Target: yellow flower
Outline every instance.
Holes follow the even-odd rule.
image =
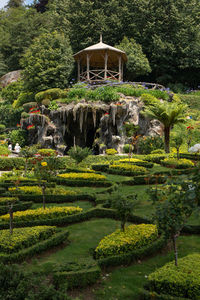
[[[44,166],[42,167],[47,166],[47,162],[41,162],[41,165]]]

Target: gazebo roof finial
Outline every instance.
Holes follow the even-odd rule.
[[[100,33],[100,43],[102,43],[102,33]]]

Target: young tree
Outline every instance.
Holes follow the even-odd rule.
[[[164,134],[165,152],[167,153],[171,152],[169,147],[170,143],[170,132],[173,125],[178,124],[185,122],[185,113],[186,105],[167,102],[163,103],[157,103],[156,105],[152,105],[146,108],[144,114],[151,119],[156,119],[160,121],[163,124],[164,128]]]
[[[47,187],[47,183],[50,182],[52,176],[54,176],[56,171],[55,172],[56,158],[56,151],[51,151],[49,152],[50,154],[48,158],[46,155],[39,154],[35,154],[35,157],[32,162],[34,166],[34,175],[36,178],[38,182],[38,185],[41,187],[42,191],[43,205],[43,209],[47,208],[46,207],[45,192]]]
[[[155,219],[157,224],[160,229],[166,233],[168,237],[172,240],[173,244],[175,261],[175,265],[178,266],[178,260],[177,239],[179,236],[182,229],[186,223],[188,219],[194,211],[197,206],[197,193],[196,184],[194,184],[192,180],[188,180],[184,177],[185,178],[174,181],[170,181],[166,186],[161,189],[156,190],[158,194],[157,196],[158,202],[156,206]]]
[[[173,129],[173,131],[171,135],[171,145],[176,148],[177,154],[177,159],[180,159],[180,148],[181,146],[184,142],[186,138],[186,136],[184,128],[179,126],[175,126]]]
[[[151,72],[151,68],[149,64],[149,62],[145,54],[143,53],[141,45],[136,43],[136,42],[132,37],[130,40],[126,37],[124,37],[120,44],[115,47],[118,48],[126,52],[128,60],[127,64],[125,66],[126,76],[128,80],[132,80],[138,77],[138,76],[145,75]]]
[[[51,88],[65,88],[68,84],[68,80],[72,70],[73,66],[73,61],[72,50],[68,39],[64,35],[57,32],[51,33],[45,33],[36,38],[31,46],[27,49],[21,62],[22,67],[24,68],[23,73],[25,88],[29,91],[37,92]]]
[[[38,150],[36,146],[24,146],[26,147],[22,148],[19,155],[25,158],[25,171],[24,176],[28,175],[27,174],[28,160],[28,159],[32,157],[36,154]]]
[[[137,195],[128,195],[130,196],[121,195],[120,193],[116,193],[111,195],[112,203],[112,207],[116,209],[119,217],[121,221],[121,229],[124,233],[125,229],[125,225],[127,221],[129,216],[132,214],[133,210],[133,209],[137,204]]]

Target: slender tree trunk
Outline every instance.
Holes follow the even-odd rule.
[[[43,209],[47,208],[46,207],[45,198],[45,191],[46,187],[43,185],[42,184],[42,189],[43,203]]]
[[[170,127],[165,127],[164,130],[164,138],[165,148],[165,152],[168,153],[170,152],[169,141],[170,143]]]
[[[121,223],[121,229],[124,233],[125,229],[125,220],[122,220]]]
[[[180,151],[179,150],[180,148],[178,146],[177,151],[177,158],[179,161],[180,157]]]
[[[13,204],[10,204],[9,207],[10,223],[10,235],[12,235],[13,231]]]
[[[176,242],[177,237],[175,234],[172,238],[173,242],[174,253],[175,261],[175,266],[178,266],[178,254]]]

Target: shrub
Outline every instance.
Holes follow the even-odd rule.
[[[84,160],[87,156],[92,154],[90,149],[86,147],[84,148],[82,148],[78,146],[75,146],[71,148],[68,152],[69,156],[75,160],[77,164],[78,164]]]
[[[84,88],[71,88],[69,91],[67,96],[71,99],[73,98],[77,98],[80,99],[85,97],[87,92],[88,91]]]
[[[142,247],[152,243],[152,241],[156,240],[158,237],[158,233],[156,225],[148,224],[141,224],[139,225],[130,225],[126,227],[124,232],[119,230],[117,230],[111,234],[103,238],[95,250],[96,256],[98,258],[102,258],[114,255],[123,254],[132,251],[132,250],[142,248]]]
[[[42,195],[42,188],[38,186],[21,186],[17,188],[15,187],[9,188],[9,191],[15,194],[22,193],[22,194],[35,195]],[[71,190],[67,190],[64,188],[60,187],[57,187],[53,188],[46,188],[46,192],[45,190],[46,195],[75,195],[78,193],[76,192]]]
[[[154,95],[143,93],[145,94],[142,94],[140,99],[142,100],[140,101],[143,101],[145,105],[157,104],[155,103],[159,101],[156,97],[152,96]]]
[[[0,124],[0,133],[1,133],[5,130],[6,126],[4,124]]]
[[[17,99],[17,101],[16,99],[13,103],[13,107],[15,108],[18,108],[22,106],[23,106],[23,104],[34,101],[34,93],[30,92],[28,93],[22,92],[24,93],[20,93],[20,94]]]
[[[8,150],[7,146],[1,146],[0,144],[0,156],[6,156],[10,154],[10,150]]]
[[[79,180],[100,181],[106,180],[106,177],[103,175],[96,174],[92,173],[67,173],[63,174],[60,174],[57,176],[65,179],[74,180]]]
[[[18,81],[10,83],[9,85],[2,89],[2,91],[1,95],[3,99],[6,103],[7,104],[12,104],[18,97],[22,90],[23,82],[20,80],[18,80]]]
[[[151,154],[164,154],[165,153],[164,149],[158,149],[151,151]]]
[[[123,148],[123,152],[126,153],[132,153],[134,149],[134,146],[131,144],[125,144]]]
[[[45,157],[56,156],[57,152],[56,154],[56,150],[50,149],[40,149],[38,150],[38,154],[39,154],[43,157]]]
[[[106,149],[106,154],[109,155],[113,155],[117,154],[117,151],[114,149]]]
[[[7,205],[9,201],[10,202],[18,202],[19,200],[19,198],[15,197],[0,197],[0,206],[3,205]]]
[[[186,159],[178,159],[180,160],[173,158],[165,158],[163,161],[162,159],[160,163],[165,166],[169,167],[173,167],[179,169],[179,168],[181,169],[194,167],[194,163],[190,160]]]
[[[139,166],[134,165],[126,163],[122,163],[120,164],[116,164],[110,165],[108,171],[109,173],[113,173],[117,174],[134,176],[135,175],[141,175],[146,173],[147,172],[146,168]]]
[[[45,209],[41,208],[36,209],[32,210],[28,210],[21,212],[15,212],[13,215],[14,222],[27,221],[41,220],[48,219],[52,219],[66,216],[71,215],[78,213],[82,211],[82,208],[78,207],[50,207]],[[7,214],[5,215],[0,217],[1,220],[4,221],[9,221],[9,214]]]
[[[11,237],[9,230],[3,230],[1,231],[0,240],[0,252],[7,253],[11,253],[30,246],[36,243],[41,240],[45,239],[52,235],[54,232],[55,234],[56,227],[50,226],[34,226],[36,227],[24,228],[14,228]]]
[[[149,154],[154,150],[164,148],[164,144],[163,139],[159,136],[152,137],[150,136],[142,136],[144,137],[140,137],[137,143],[138,150],[140,154]]]
[[[168,263],[154,272],[149,275],[148,278],[149,285],[150,290],[160,293],[167,294],[174,296],[180,297],[184,297],[192,299],[199,299],[200,295],[200,254],[191,254],[187,256],[179,259],[179,265],[180,266],[176,267],[173,262]]]
[[[122,159],[118,161],[118,163],[133,164],[137,166],[142,166],[147,168],[151,168],[153,167],[153,163],[152,163],[138,159],[134,158],[129,158],[131,159]]]
[[[12,144],[15,145],[16,143],[20,143],[18,144],[22,147],[26,145],[27,139],[27,135],[25,130],[19,129],[17,130],[12,130],[10,134],[10,139]]]
[[[95,101],[100,100],[107,103],[117,101],[120,99],[120,96],[114,88],[109,86],[103,86],[91,91],[90,90],[86,96],[86,99],[89,100],[93,100]]]
[[[38,104],[41,104],[43,100],[47,100],[47,99],[51,101],[59,98],[64,98],[62,97],[63,95],[63,90],[58,88],[53,88],[51,89],[50,89],[40,92],[35,95],[35,99]]]

